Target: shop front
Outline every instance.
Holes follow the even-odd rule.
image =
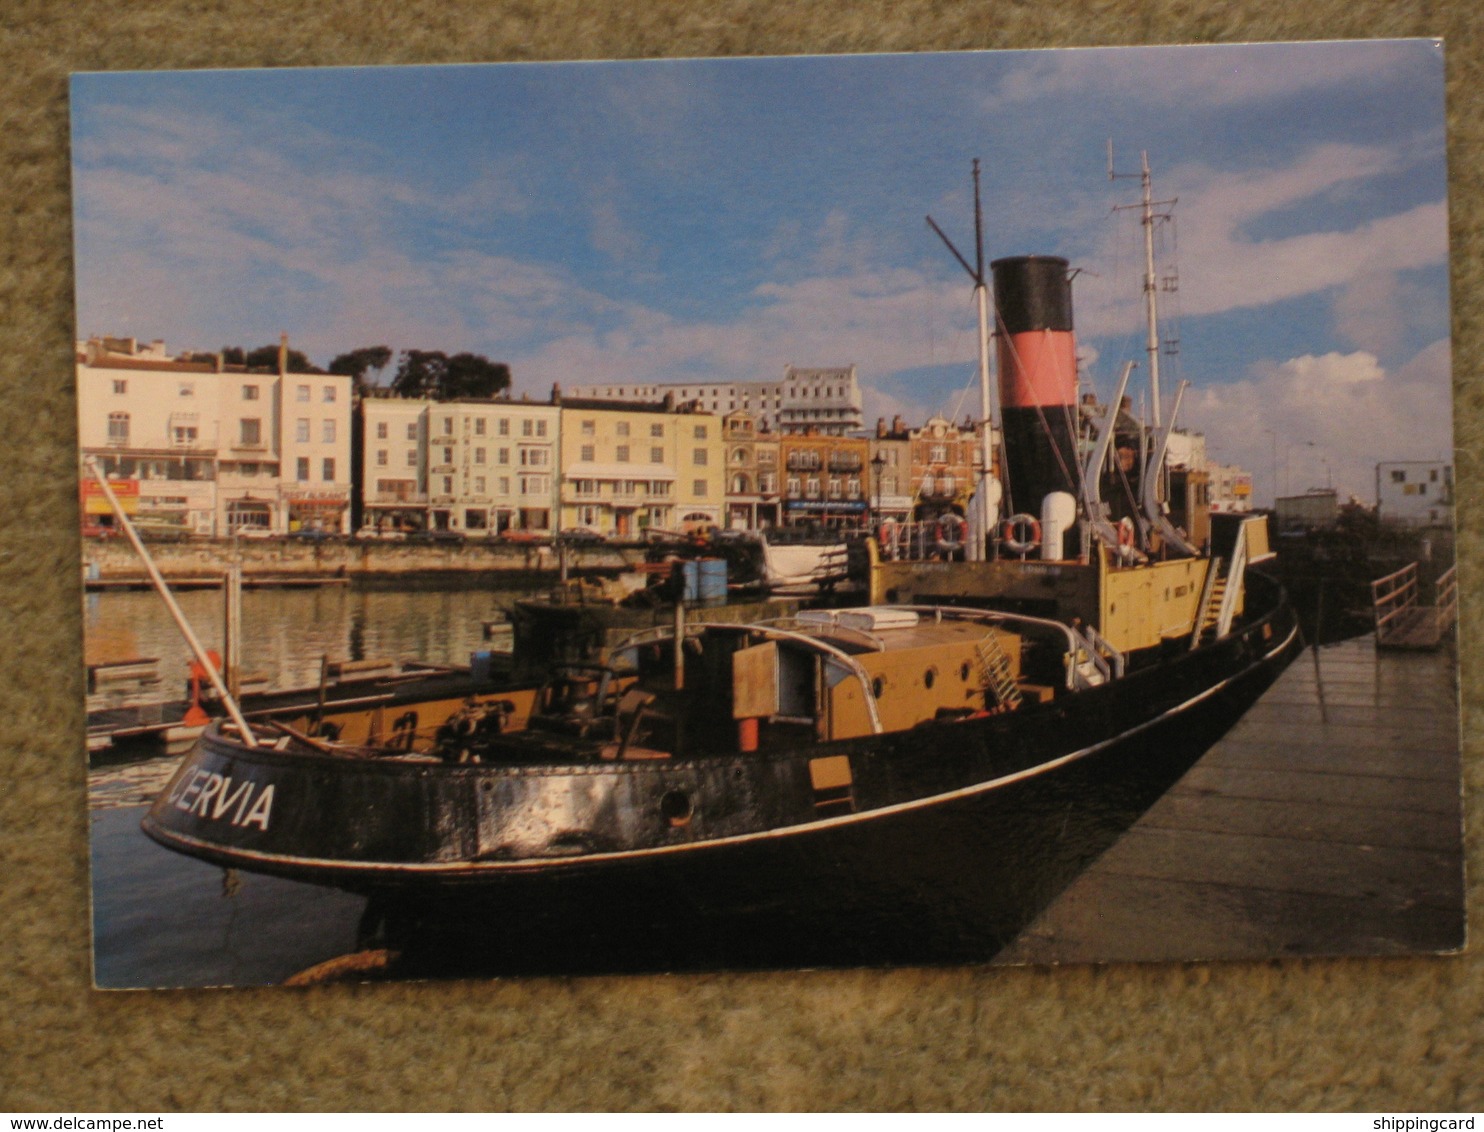
[[[345,528],[349,507],[349,498],[345,492],[311,491],[284,492],[284,500],[288,531],[315,530],[333,533],[346,533]]]

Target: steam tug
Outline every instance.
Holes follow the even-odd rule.
[[[1218,515],[1184,527],[1172,520],[1165,452],[1174,416],[1138,437],[1119,412],[1131,367],[1090,435],[1080,428],[1068,261],[1053,257],[1017,257],[992,263],[1003,446],[978,488],[968,561],[912,561],[873,541],[869,546],[869,604],[752,623],[677,622],[631,635],[589,665],[560,665],[537,687],[385,708],[347,706],[211,726],[144,819],[144,832],[164,846],[209,862],[365,893],[375,909],[400,909],[403,947],[426,928],[424,955],[446,954],[453,922],[463,945],[496,955],[503,971],[962,961],[988,958],[1123,831],[1247,710],[1297,652],[1298,625],[1278,586],[1253,567],[1270,557],[1265,519]],[[985,311],[987,282],[971,268]]]

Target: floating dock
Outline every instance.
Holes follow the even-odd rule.
[[[1456,951],[1465,944],[1465,923],[1459,721],[1454,650],[1450,645],[1437,652],[1378,652],[1372,637],[1306,650],[1241,722],[995,960],[998,964],[1267,958],[1289,955],[1389,954]]]

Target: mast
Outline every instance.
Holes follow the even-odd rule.
[[[993,450],[991,416],[990,328],[988,287],[985,282],[980,184],[980,161],[976,158],[972,163],[974,194],[976,258],[972,267],[930,216],[925,219],[973,281],[977,308],[981,425],[980,431],[982,468],[978,486],[980,513],[980,537],[971,544],[967,556],[971,561],[985,558],[986,542],[994,528],[996,501],[991,498],[990,482],[993,477]]]
[[[1154,262],[1154,228],[1157,220],[1169,220],[1169,212],[1156,213],[1155,207],[1168,208],[1177,203],[1178,198],[1154,201],[1152,191],[1152,179],[1146,150],[1141,152],[1141,172],[1137,174],[1122,174],[1114,172],[1112,138],[1108,142],[1108,176],[1110,181],[1138,176],[1141,182],[1141,202],[1136,205],[1115,206],[1114,211],[1140,208],[1145,254],[1145,273],[1143,283],[1146,312],[1146,348],[1150,373],[1151,423],[1156,430],[1163,426],[1160,389],[1160,346],[1158,332],[1157,286]]]

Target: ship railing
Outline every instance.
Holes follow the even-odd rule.
[[[1086,625],[1081,628],[1081,632],[1088,642],[1095,654],[1104,660],[1106,666],[1104,672],[1105,678],[1118,679],[1125,675],[1126,663],[1123,653],[1109,642],[1091,625]]]
[[[1386,638],[1393,623],[1410,618],[1411,610],[1418,605],[1419,592],[1417,562],[1412,562],[1398,570],[1371,583],[1373,602],[1375,639],[1380,642]]]
[[[708,630],[721,630],[762,635],[770,639],[793,641],[822,654],[840,666],[859,683],[873,733],[880,734],[884,731],[877,708],[870,675],[851,654],[821,638],[816,633],[783,628],[764,622],[744,624],[709,622],[684,625],[681,630],[685,639],[698,637]],[[616,661],[619,654],[645,645],[675,639],[674,626],[655,626],[630,635],[612,649],[610,655]]]
[[[1457,568],[1455,564],[1436,579],[1435,586],[1435,596],[1437,623],[1439,635],[1445,634],[1457,619],[1458,609]]]
[[[1016,629],[1028,634],[1033,633],[1058,636],[1065,642],[1066,666],[1066,688],[1071,691],[1097,685],[1122,674],[1124,661],[1120,653],[1100,637],[1102,649],[1084,634],[1091,630],[1090,626],[1076,627],[1051,619],[996,610],[981,610],[959,607],[906,605],[894,607],[934,616],[938,620],[968,620]],[[1084,668],[1089,664],[1100,679],[1092,679]]]
[[[1239,528],[1225,580],[1225,589],[1222,595],[1215,631],[1215,639],[1221,639],[1229,634],[1235,616],[1237,605],[1243,594],[1245,572],[1249,557],[1249,550],[1247,538],[1247,526],[1244,522]],[[1198,611],[1197,618],[1204,618],[1204,611]]]

